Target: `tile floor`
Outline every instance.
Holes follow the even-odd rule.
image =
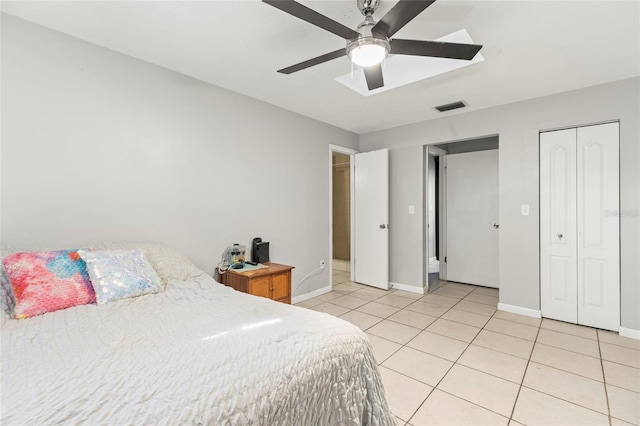
[[[348,272],[334,271],[334,290],[296,305],[341,317],[368,333],[380,369],[389,404],[400,425],[615,425],[640,424],[640,341],[621,337],[615,333],[546,319],[539,319],[497,311],[498,290],[456,283],[435,282],[436,289],[425,295],[396,290],[385,291],[350,282]]]

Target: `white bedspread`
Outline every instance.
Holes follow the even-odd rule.
[[[118,424],[305,425],[393,424],[394,420],[388,409],[376,364],[366,335],[354,326],[331,316],[235,292],[202,273],[190,282],[169,283],[165,292],[99,306],[80,306],[23,320],[5,320],[1,332],[1,424]]]

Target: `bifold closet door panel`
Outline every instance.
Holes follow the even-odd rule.
[[[558,131],[540,133],[540,205],[541,295],[541,306],[542,316],[569,322],[576,323],[578,318],[577,309],[577,281],[576,190],[576,142],[577,132],[575,128]]]
[[[620,291],[619,214],[619,123],[610,123],[601,125],[582,127],[577,129],[577,212],[578,264],[577,270],[578,292],[578,323],[617,331],[619,327]]]

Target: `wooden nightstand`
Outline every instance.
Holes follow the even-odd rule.
[[[268,267],[245,272],[241,270],[230,270],[221,275],[221,280],[224,285],[234,288],[236,290],[254,295],[268,298],[285,303],[291,304],[291,271],[295,267],[268,262],[263,264]]]

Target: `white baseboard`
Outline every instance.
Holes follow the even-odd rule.
[[[329,286],[323,287],[319,289],[301,295],[295,296],[292,297],[291,303],[294,304],[298,303],[329,292],[332,290],[330,284]]]
[[[518,314],[531,317],[538,318],[542,317],[540,310],[536,310],[507,304],[502,303],[498,303],[497,308],[502,311]]]
[[[630,338],[640,340],[640,330],[633,329],[624,327],[620,327],[619,330],[619,335],[621,336]]]
[[[409,285],[405,284],[397,283],[393,282],[389,282],[390,288],[401,290],[409,292],[421,294],[425,294],[425,292],[423,288]]]

